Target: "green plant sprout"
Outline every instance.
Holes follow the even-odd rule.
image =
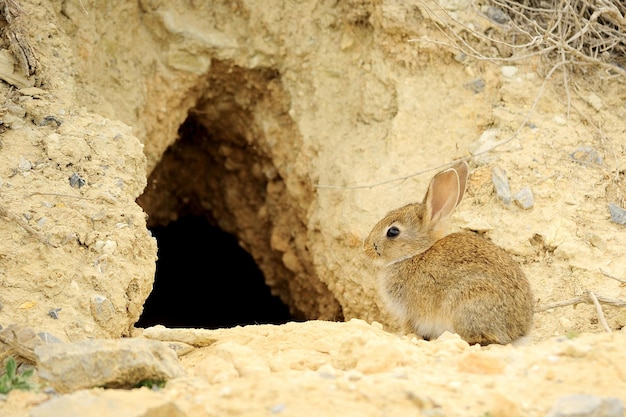
[[[38,389],[38,385],[32,379],[34,368],[29,369],[17,375],[17,365],[13,357],[9,357],[6,363],[5,373],[0,378],[0,394],[6,394],[11,391],[17,389],[27,391],[33,391]]]

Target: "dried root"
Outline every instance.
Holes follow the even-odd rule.
[[[28,77],[39,74],[40,66],[34,50],[29,44],[26,30],[22,18],[23,12],[16,0],[0,0],[0,23],[4,22],[1,31],[9,49],[16,59],[24,76]]]
[[[583,303],[594,304],[599,321],[605,330],[610,333],[611,329],[607,322],[600,303],[620,307],[626,307],[626,300],[614,299],[598,295],[592,291],[588,291],[585,295],[567,300],[551,303],[540,307],[535,310],[536,313],[562,307]],[[601,270],[600,271],[606,276],[616,280],[621,283],[626,283],[626,280],[615,277]]]

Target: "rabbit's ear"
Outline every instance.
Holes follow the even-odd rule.
[[[436,225],[443,219],[449,216],[454,209],[461,201],[465,192],[468,174],[468,166],[464,161],[452,167],[437,174],[431,181],[426,195],[423,202],[425,211],[424,221],[432,227]]]
[[[459,205],[463,198],[466,190],[468,175],[469,168],[467,162],[462,161],[450,168],[455,170],[458,176],[459,184],[459,192],[457,201],[455,207]]]

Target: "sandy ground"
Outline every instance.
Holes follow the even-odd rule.
[[[355,0],[340,9],[304,2],[281,9],[256,9],[252,4],[221,4],[209,12],[198,5],[174,11],[156,2],[105,7],[85,2],[23,2],[31,26],[41,31],[30,35],[42,65],[42,92],[0,85],[3,101],[0,167],[3,220],[0,224],[0,323],[21,322],[71,340],[87,337],[117,337],[130,334],[152,283],[156,246],[145,230],[145,216],[134,202],[191,108],[242,106],[231,119],[207,111],[199,121],[222,133],[232,124],[235,138],[225,135],[219,147],[230,180],[244,184],[253,176],[267,189],[256,206],[246,185],[215,199],[215,215],[230,213],[226,223],[258,261],[278,295],[308,317],[331,319],[340,308],[348,323],[314,322],[220,330],[215,345],[197,349],[182,358],[190,376],[156,393],[190,415],[266,415],[270,414],[385,415],[420,411],[424,415],[545,415],[559,397],[573,392],[626,398],[625,340],[626,308],[610,304],[626,298],[625,226],[610,221],[609,203],[624,206],[626,88],[623,79],[600,74],[570,74],[566,91],[560,77],[544,81],[545,65],[536,60],[513,64],[454,59],[457,54],[429,41],[443,35],[418,12],[420,2],[383,2],[375,7]],[[467,196],[452,218],[453,227],[478,231],[514,255],[531,282],[536,299],[535,321],[529,346],[470,347],[453,336],[431,343],[394,335],[395,325],[376,296],[375,271],[362,254],[362,241],[386,211],[422,198],[429,179],[439,166],[479,148],[481,137],[501,146],[472,160]],[[513,194],[529,186],[535,199],[531,210],[501,203],[493,190],[493,167],[504,168]],[[16,392],[0,403],[0,415],[25,416],[48,395]],[[210,67],[207,61],[232,62],[245,70],[238,79],[229,78],[228,65],[214,64],[214,78],[202,76]],[[74,171],[88,180],[86,188],[73,188],[68,181]],[[149,404],[154,394],[136,390],[135,403]],[[297,23],[305,11],[314,17],[312,25]],[[278,83],[273,72],[255,72],[257,67],[274,68],[282,77]],[[63,315],[52,321],[47,312],[61,306]],[[591,302],[590,291],[601,301],[602,316]],[[223,102],[211,95],[217,90],[234,99]],[[94,390],[84,394],[105,398],[115,394]],[[477,93],[471,85],[480,78],[486,87]],[[247,83],[247,93],[232,93],[232,88]],[[46,116],[64,119],[61,127]],[[581,296],[581,305],[566,303]]]

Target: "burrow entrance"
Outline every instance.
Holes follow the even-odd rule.
[[[342,319],[341,308],[326,286],[313,276],[305,242],[306,228],[301,218],[303,201],[294,202],[275,163],[288,164],[289,160],[276,161],[276,154],[290,155],[290,147],[297,146],[297,134],[287,114],[288,107],[277,73],[271,70],[248,70],[216,61],[200,92],[195,106],[179,129],[177,140],[167,149],[150,175],[146,191],[137,200],[148,215],[148,226],[157,240],[159,249],[155,282],[137,326],[142,327],[158,324],[174,327],[216,328],[259,323],[282,323],[292,320],[317,319]],[[275,127],[271,138],[267,133],[267,125]]]
[[[250,324],[283,323],[295,318],[279,297],[273,295],[253,257],[239,245],[236,235],[235,219],[225,199],[230,191],[224,181],[229,176],[220,155],[220,138],[212,136],[193,115],[181,126],[178,141],[168,149],[149,178],[149,186],[140,201],[149,217],[148,226],[158,243],[157,269],[153,289],[144,306],[144,311],[136,326],[143,327],[160,324],[170,327],[216,328]],[[261,191],[260,184],[249,185]],[[222,229],[228,227],[232,232]]]
[[[144,305],[144,311],[137,325],[142,328],[160,324],[170,327],[218,328],[252,324],[281,324],[293,319],[287,306],[277,296],[273,296],[269,287],[265,284],[264,277],[251,255],[239,246],[236,237],[209,223],[205,217],[194,215],[186,215],[164,226],[154,226],[151,230],[158,243],[159,249],[154,289]]]

